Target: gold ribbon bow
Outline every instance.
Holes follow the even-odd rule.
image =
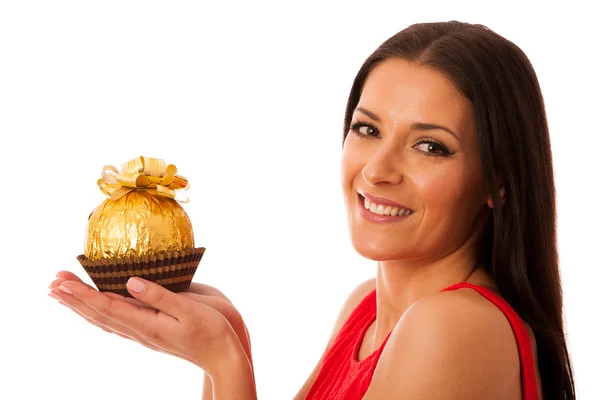
[[[103,167],[102,176],[97,182],[102,192],[108,196],[111,200],[115,201],[130,192],[137,190],[143,190],[155,196],[173,199],[182,203],[186,203],[190,200],[180,191],[189,189],[189,183],[187,179],[177,174],[177,169],[175,165],[171,164],[167,165],[164,160],[140,156],[122,165],[119,172],[114,166],[108,165]]]

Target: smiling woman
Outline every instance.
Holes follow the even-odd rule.
[[[354,289],[340,312],[325,351],[295,399],[490,399],[575,399],[575,390],[563,326],[561,285],[558,266],[552,157],[543,100],[534,70],[523,52],[514,44],[483,26],[454,22],[415,24],[388,39],[366,60],[355,79],[348,99],[343,132],[342,184],[352,244],[359,254],[377,263],[377,276]],[[52,295],[100,328],[194,363],[206,372],[203,399],[256,399],[256,394],[249,334],[238,311],[219,290],[194,283],[188,292],[176,294],[143,279],[132,278],[127,287],[135,300],[97,291],[64,270],[52,284]]]
[[[461,247],[470,238],[479,238],[489,215],[489,207],[483,207],[488,196],[480,161],[472,106],[446,77],[435,69],[395,57],[383,61],[372,70],[364,86],[344,143],[343,160],[343,183],[353,243],[359,253],[379,261],[398,260],[403,264],[406,260],[439,259]],[[400,216],[391,217],[392,205],[405,210]],[[398,222],[384,228],[372,221]],[[471,252],[475,253],[477,243],[473,242]],[[388,206],[390,217],[385,217]],[[473,267],[471,262],[464,267]]]

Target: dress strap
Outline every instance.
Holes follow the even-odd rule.
[[[535,365],[533,358],[533,354],[529,337],[528,332],[522,320],[514,310],[504,299],[494,292],[487,288],[469,283],[463,282],[449,286],[441,291],[449,291],[464,288],[469,288],[474,290],[498,307],[504,314],[512,327],[518,347],[521,365],[521,377],[523,400],[538,400],[537,384],[536,380]]]

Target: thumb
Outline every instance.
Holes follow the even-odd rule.
[[[155,283],[138,277],[128,279],[127,288],[133,297],[179,320],[184,314],[183,298],[159,285]]]

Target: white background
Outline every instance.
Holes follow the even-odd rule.
[[[194,223],[196,242],[208,249],[194,279],[221,288],[239,308],[251,332],[259,399],[291,399],[320,357],[342,301],[357,284],[374,275],[375,264],[356,255],[349,241],[339,180],[342,122],[346,99],[354,76],[365,58],[384,40],[412,23],[453,19],[484,24],[518,44],[532,60],[544,92],[552,138],[559,206],[559,239],[566,319],[580,399],[600,399],[597,382],[598,338],[598,212],[599,90],[597,45],[599,37],[591,7],[573,0],[558,6],[525,2],[472,2],[373,2],[307,3],[107,1],[20,1],[3,1],[0,6],[0,154],[3,168],[0,231],[2,286],[0,324],[0,399],[45,398],[57,399],[200,398],[202,372],[191,364],[98,330],[47,296],[47,287],[58,270],[70,269],[92,283],[74,257],[82,252],[84,231],[89,212],[104,199],[95,183],[104,164],[118,165],[140,155],[167,159],[192,181],[191,202],[184,207]]]

